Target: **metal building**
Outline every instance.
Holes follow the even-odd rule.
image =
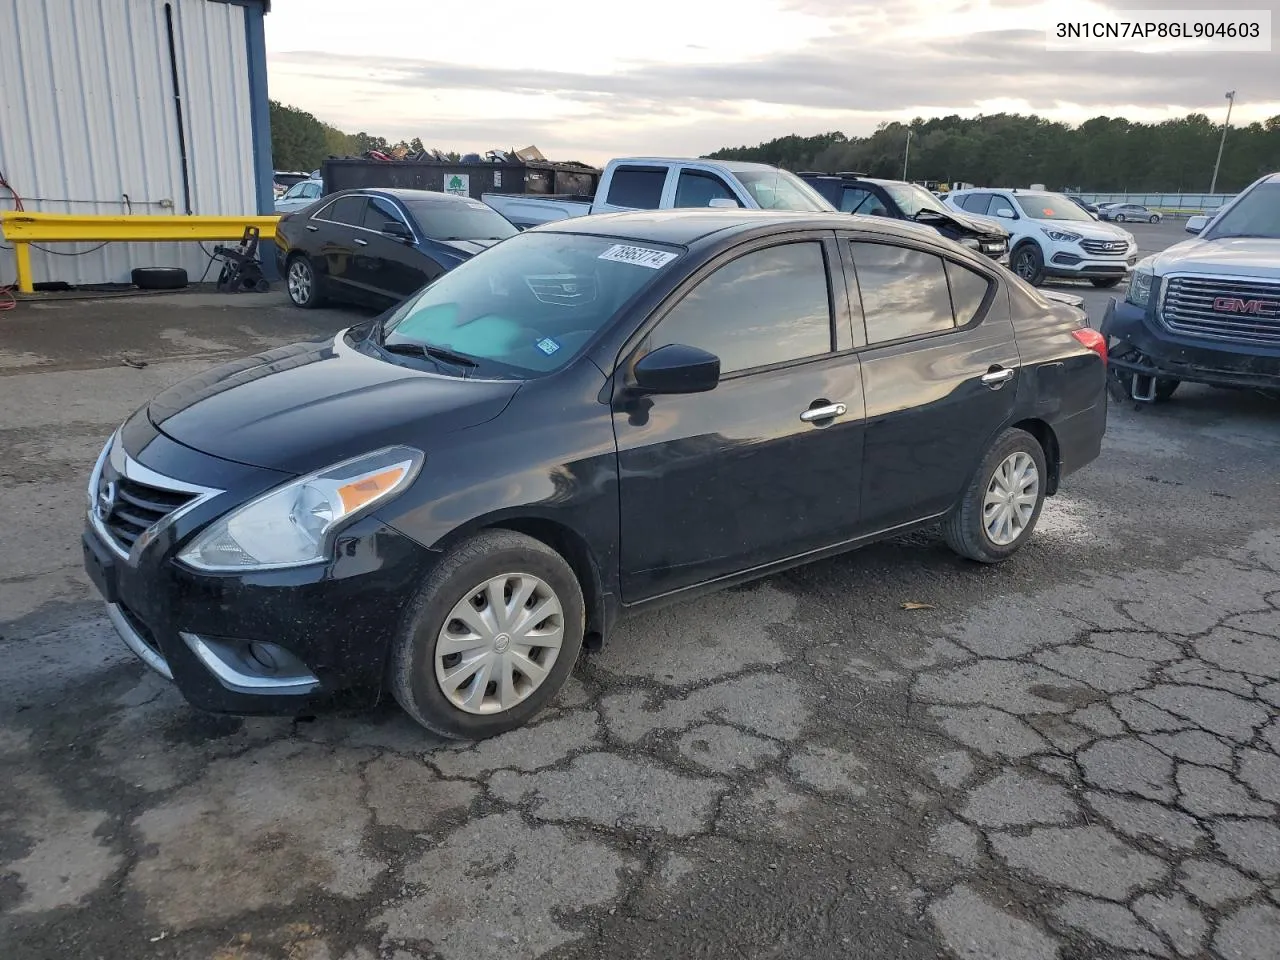
[[[263,21],[271,0],[0,0],[0,174],[11,189],[0,186],[0,210],[13,209],[15,193],[24,209],[48,212],[237,215],[273,212],[272,170]],[[58,244],[32,250],[33,279],[81,284],[129,281],[130,269],[141,266],[182,266],[197,281],[208,266],[208,255],[195,243],[114,243],[101,247],[91,244]],[[0,246],[0,285],[12,282],[15,272],[13,251]]]

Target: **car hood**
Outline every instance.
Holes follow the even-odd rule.
[[[964,212],[947,207],[946,212],[956,223],[976,233],[992,237],[1008,238],[1009,234],[997,220]]]
[[[1183,241],[1168,248],[1154,258],[1156,274],[1179,273],[1227,274],[1238,273],[1251,277],[1280,279],[1280,239],[1234,237],[1209,240],[1198,238]]]
[[[1091,220],[1087,221],[1073,221],[1034,219],[1033,222],[1042,228],[1077,233],[1084,238],[1109,241],[1118,240],[1128,240],[1131,235],[1121,227],[1107,222]]]
[[[454,378],[412,369],[362,353],[346,343],[344,331],[331,340],[295,344],[226,364],[179,383],[157,395],[147,407],[147,416],[157,429],[183,445],[223,459],[295,474],[310,472],[337,461],[395,443],[413,445],[430,452],[432,439],[488,421],[500,414],[520,387],[520,382]]]

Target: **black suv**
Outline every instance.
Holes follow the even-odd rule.
[[[859,174],[846,172],[831,174],[802,171],[799,176],[841,212],[887,217],[916,223],[933,228],[943,236],[982,253],[1007,265],[1009,235],[997,221],[952,210],[942,204],[937,197],[919,185],[906,182],[868,178]]]

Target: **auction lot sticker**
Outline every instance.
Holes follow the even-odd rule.
[[[639,246],[620,244],[614,244],[599,255],[598,259],[632,264],[653,269],[660,269],[678,256],[674,253]]]

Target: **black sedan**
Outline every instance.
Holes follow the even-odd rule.
[[[385,306],[405,298],[485,248],[518,232],[508,220],[486,205],[466,197],[421,190],[367,189],[336,192],[297,212],[282,215],[276,234],[277,264],[293,304],[306,308],[318,306],[327,298]]]
[[[907,224],[849,215],[675,210],[571,219],[524,232],[452,271],[395,309],[325,339],[278,349],[231,363],[165,390],[127,420],[105,446],[89,480],[84,560],[125,643],[201,709],[241,713],[313,710],[326,703],[369,704],[388,692],[422,725],[447,736],[478,739],[527,722],[564,684],[583,645],[605,642],[619,616],[761,576],[920,527],[940,524],[947,543],[962,556],[990,564],[1010,557],[1032,537],[1045,497],[1099,454],[1106,419],[1105,344],[1076,306],[1048,299],[987,259]]]

